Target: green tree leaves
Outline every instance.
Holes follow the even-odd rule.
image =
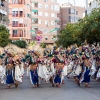
[[[21,48],[26,48],[27,46],[27,45],[26,41],[22,40],[18,40],[14,42],[11,42]]]
[[[100,8],[96,8],[98,9],[93,9],[93,10],[90,15],[88,15],[82,19],[81,19],[76,23],[70,24],[72,23],[67,24],[66,28],[60,31],[60,34],[58,34],[58,40],[56,42],[58,46],[60,46],[67,47],[76,43],[76,44],[80,45],[84,42],[86,41],[91,44],[95,42],[100,42]]]
[[[3,47],[4,47],[9,44],[9,38],[10,34],[9,36],[9,31],[5,26],[1,25],[0,28],[0,46]]]

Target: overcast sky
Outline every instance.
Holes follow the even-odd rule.
[[[87,0],[75,0],[75,4],[78,6],[82,6],[85,7],[85,1]],[[62,0],[58,0],[58,2],[62,4],[63,3],[68,3],[68,2],[69,1],[69,3],[73,4],[74,4],[74,0]]]

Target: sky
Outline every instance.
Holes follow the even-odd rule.
[[[75,4],[76,6],[80,6],[85,7],[85,1],[87,0],[75,0]],[[63,0],[58,0],[58,2],[62,4],[63,3],[68,3],[68,2],[69,1],[69,4],[70,3],[74,5],[74,0]]]

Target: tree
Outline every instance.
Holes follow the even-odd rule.
[[[83,20],[83,24],[79,38],[80,36],[81,40],[83,36],[85,41],[86,39],[87,41],[87,42],[91,44],[95,42],[100,42],[100,8],[95,8],[97,9],[93,9],[92,13],[88,16],[86,16]]]
[[[13,42],[11,42],[21,48],[26,48],[27,46],[27,45],[26,41],[22,40],[18,40]]]
[[[82,20],[81,18],[77,23],[70,24],[72,23],[66,24],[68,25],[64,28],[66,29],[61,30],[60,33],[59,35],[58,33],[58,40],[56,42],[58,46],[68,47],[69,46],[75,44],[79,45],[78,46],[82,44],[80,43],[85,43],[83,42],[87,41],[87,43],[91,44],[95,42],[98,43],[96,42],[100,42],[100,8],[97,8],[93,9],[93,10],[90,15],[85,16]]]
[[[9,36],[9,31],[5,26],[1,25],[0,28],[0,46],[3,47],[4,47],[9,44],[9,38],[10,34]]]
[[[81,28],[77,28],[79,27],[78,24],[78,23],[73,24],[69,23],[70,24],[67,24],[66,28],[60,31],[60,34],[58,34],[58,41],[57,39],[56,44],[59,46],[68,47],[68,46],[76,43],[79,44],[79,42],[76,35],[77,35],[79,30],[77,30]]]

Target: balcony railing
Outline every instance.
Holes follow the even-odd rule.
[[[12,33],[12,37],[24,37],[23,34],[24,33]]]
[[[12,17],[23,17],[23,14],[19,14],[18,16],[18,13],[14,14],[16,13],[12,13]]]
[[[25,24],[20,24],[16,23],[18,24],[12,24],[12,27],[25,27]]]
[[[12,27],[18,27],[20,25],[16,24],[12,24]]]
[[[18,17],[18,13],[14,14],[16,13],[12,13],[12,17]]]
[[[25,4],[25,0],[21,0],[17,2],[13,2],[12,4]]]

